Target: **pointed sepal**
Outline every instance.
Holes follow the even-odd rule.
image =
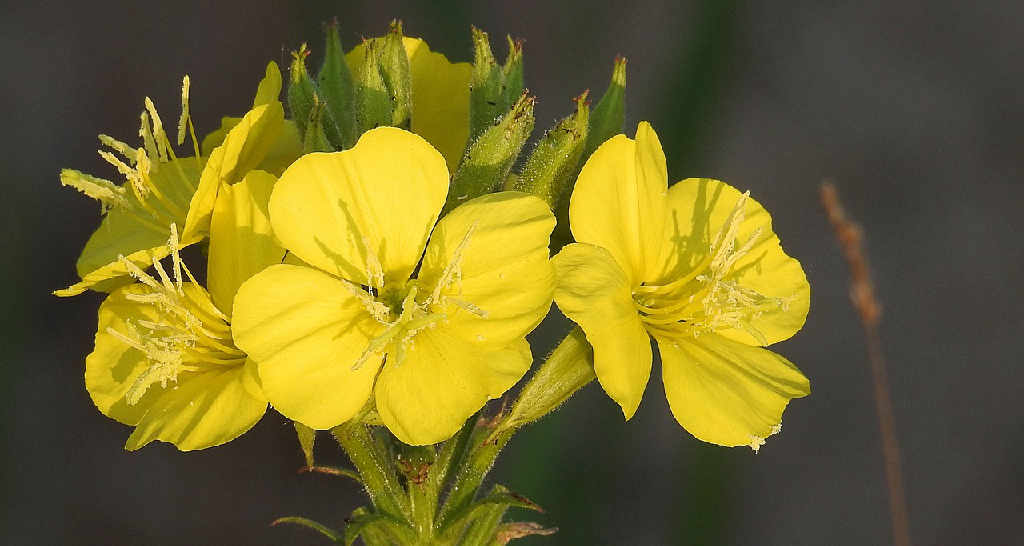
[[[590,128],[583,154],[584,161],[605,141],[618,134],[622,133],[625,119],[625,111],[624,102],[625,98],[626,70],[627,58],[618,55],[614,62],[613,71],[609,85],[605,92],[591,114],[590,121]]]
[[[532,152],[518,177],[512,178],[506,183],[505,189],[530,193],[544,200],[557,213],[556,207],[563,199],[563,194],[571,189],[572,179],[576,173],[588,132],[589,106],[587,99],[587,91],[574,99],[576,108],[574,113],[558,121],[551,129],[546,132]]]

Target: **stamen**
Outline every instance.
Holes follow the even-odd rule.
[[[124,188],[108,180],[99,178],[77,171],[69,169],[63,169],[60,174],[60,179],[63,186],[70,186],[89,197],[100,201],[104,212],[110,208],[128,208],[128,203]]]
[[[184,143],[186,126],[189,117],[189,101],[190,79],[188,75],[184,75],[182,83],[181,98],[181,114],[178,121],[177,128],[177,136],[176,143],[179,147]]]
[[[461,272],[460,267],[464,252],[472,235],[476,228],[478,222],[474,222],[467,230],[463,238],[453,253],[451,261],[447,264],[427,301],[427,304],[436,303],[441,303],[442,295],[440,293],[452,283],[461,281]]]
[[[113,149],[122,155],[128,162],[135,162],[135,149],[126,143],[104,134],[99,134],[98,138],[102,144],[107,146]]]

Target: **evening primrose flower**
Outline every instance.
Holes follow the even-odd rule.
[[[130,260],[122,257],[122,264],[138,282],[113,291],[101,305],[94,351],[86,359],[85,385],[97,408],[109,417],[135,427],[125,446],[132,451],[154,440],[168,441],[184,451],[219,445],[236,438],[254,425],[265,412],[267,401],[260,386],[255,364],[233,343],[230,327],[230,308],[238,285],[258,270],[282,260],[285,251],[273,239],[266,207],[275,178],[263,171],[252,171],[240,182],[221,191],[212,216],[208,270],[209,292],[198,283],[179,256],[180,243],[175,225],[170,225],[170,238],[166,245],[173,265],[170,275],[156,257],[151,261],[156,277],[147,273]]]
[[[583,167],[570,200],[570,226],[577,243],[566,246],[553,260],[558,280],[554,298],[561,311],[581,326],[594,350],[594,370],[604,390],[620,405],[627,420],[635,413],[650,375],[652,356],[649,336],[655,338],[661,355],[663,381],[670,408],[677,421],[698,439],[725,446],[750,445],[756,452],[766,437],[780,430],[782,413],[789,400],[809,394],[809,380],[788,360],[761,347],[789,338],[803,326],[809,305],[809,286],[799,262],[785,254],[771,228],[771,217],[759,204],[725,183],[707,179],[686,179],[668,188],[664,154],[655,131],[646,122],[639,124],[635,141],[620,134],[601,145]]]
[[[105,135],[100,135],[100,141],[110,150],[101,150],[99,154],[128,180],[122,185],[70,169],[61,171],[61,182],[101,202],[104,220],[88,241],[77,263],[77,270],[82,280],[54,294],[61,296],[73,296],[90,289],[106,291],[129,282],[129,263],[145,268],[154,260],[168,256],[168,225],[184,226],[180,239],[183,246],[195,243],[206,237],[217,194],[222,185],[238,182],[249,170],[260,166],[282,133],[283,107],[277,99],[281,89],[281,76],[275,64],[270,62],[253,107],[228,133],[223,142],[205,157],[200,154],[189,113],[189,78],[184,78],[182,92],[182,113],[178,126],[178,144],[183,143],[186,127],[192,138],[195,157],[178,158],[152,101],[147,97],[140,130],[143,145],[136,148]]]
[[[285,416],[316,429],[327,429],[353,418],[373,395],[379,418],[403,442],[417,446],[446,440],[489,399],[501,395],[522,377],[533,359],[524,336],[538,324],[550,307],[554,277],[548,254],[548,240],[555,221],[544,201],[518,192],[495,193],[466,202],[435,224],[448,192],[449,174],[443,157],[421,137],[401,129],[384,127],[365,132],[350,151],[307,154],[286,170],[275,188],[268,207],[275,234],[299,265],[287,263],[269,267],[242,284],[235,301],[232,328],[239,346],[258,362],[263,387],[272,405]]]
[[[444,156],[449,171],[454,171],[462,157],[469,134],[469,102],[472,65],[464,62],[452,63],[441,53],[432,52],[425,41],[419,38],[403,37],[402,40],[409,60],[412,90],[412,113],[411,130],[425,139]],[[352,72],[358,71],[365,60],[367,46],[365,42],[354,47],[345,57]]]

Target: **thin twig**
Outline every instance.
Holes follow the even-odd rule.
[[[889,495],[894,546],[910,546],[909,518],[901,466],[901,458],[894,421],[889,383],[878,326],[881,318],[881,306],[876,297],[867,259],[863,249],[864,235],[861,227],[847,218],[835,188],[830,182],[824,182],[820,190],[822,203],[851,272],[851,301],[860,318],[865,334],[868,357],[873,378],[876,407],[882,440],[882,448]]]

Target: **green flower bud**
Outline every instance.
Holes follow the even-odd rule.
[[[390,125],[392,121],[392,104],[386,84],[380,70],[380,62],[382,44],[377,40],[367,40],[365,44],[366,54],[363,64],[356,74],[355,97],[357,127],[360,134],[376,127]]]
[[[335,148],[346,149],[353,146],[358,136],[354,103],[354,83],[340,42],[337,19],[326,25],[325,58],[317,78],[321,99],[325,104],[334,127],[328,127],[327,134]]]
[[[553,411],[576,392],[596,377],[593,366],[593,350],[581,329],[576,326],[561,342],[538,369],[523,388],[518,399],[504,419],[500,422],[492,433],[490,438],[495,438],[504,432],[516,429],[537,420]]]
[[[589,105],[586,99],[589,93],[585,92],[573,100],[577,105],[575,113],[557,122],[554,127],[545,133],[528,159],[519,176],[506,181],[505,189],[530,193],[546,201],[551,208],[555,209],[567,189],[571,189],[571,181],[576,174],[579,162],[588,133]]]
[[[618,56],[615,60],[611,80],[607,89],[593,111],[590,121],[590,129],[583,155],[584,160],[589,157],[598,146],[606,140],[617,134],[622,133],[625,116],[624,104],[626,79],[626,57]]]
[[[287,98],[289,109],[301,133],[304,134],[313,104],[313,97],[316,92],[315,86],[306,69],[305,61],[310,52],[304,42],[298,50],[292,52],[293,61],[290,66],[290,77]]]
[[[329,115],[325,103],[320,100],[319,95],[314,93],[312,107],[306,125],[306,129],[303,135],[303,154],[318,152],[327,152],[334,151],[334,149],[324,126],[329,124],[328,119]]]
[[[494,191],[502,186],[526,141],[533,130],[535,98],[524,92],[512,108],[499,122],[488,129],[472,144],[454,176],[450,186],[446,208],[448,210],[469,199]]]
[[[502,107],[504,102],[503,87],[504,78],[501,67],[496,63],[491,49],[488,34],[477,28],[472,26],[472,37],[474,48],[474,62],[471,80],[470,103],[470,140],[474,139],[490,127],[494,122],[504,111]]]
[[[508,53],[505,64],[502,71],[503,77],[502,105],[501,107],[502,111],[509,109],[522,93],[524,86],[523,49],[523,40],[513,40],[512,36],[507,36],[508,48]]]
[[[411,72],[409,60],[403,42],[402,22],[392,21],[389,33],[384,37],[379,59],[380,71],[392,103],[392,110],[391,125],[407,129],[410,125],[412,113],[411,85]]]

